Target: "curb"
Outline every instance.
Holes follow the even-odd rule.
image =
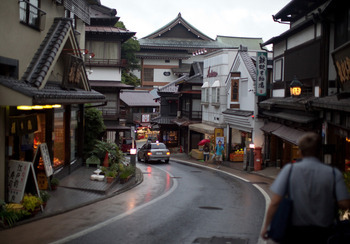
[[[48,214],[30,218],[25,220],[20,221],[16,223],[11,227],[3,227],[5,228],[0,227],[0,233],[2,231],[1,230],[10,229],[14,227],[29,223],[43,219],[55,216],[61,214],[66,213],[73,210],[90,205],[103,200],[113,197],[129,190],[137,186],[143,182],[143,176],[142,171],[138,168],[136,166],[136,172],[134,177],[128,182],[124,184],[125,186],[111,193],[107,193],[103,196],[99,198],[92,200],[79,204],[76,205],[76,206],[61,210]]]

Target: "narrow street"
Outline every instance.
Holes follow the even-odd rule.
[[[252,184],[241,180],[218,171],[188,166],[171,161],[170,164],[150,164],[138,163],[138,167],[142,170],[144,177],[142,184],[124,193],[97,203],[60,215],[13,228],[0,233],[1,239],[5,243],[109,243],[113,242],[134,243],[207,243],[208,238],[222,240],[214,243],[257,243],[259,234],[265,211],[265,200],[263,196]],[[27,236],[21,240],[18,236]]]

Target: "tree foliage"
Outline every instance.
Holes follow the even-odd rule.
[[[89,153],[93,150],[95,143],[96,145],[96,140],[98,140],[101,138],[102,134],[106,129],[103,119],[102,114],[102,112],[96,108],[92,107],[93,108],[86,108],[84,114],[85,118],[85,122],[84,143],[84,158],[90,157]]]
[[[140,81],[136,76],[131,73],[134,70],[140,70],[140,66],[139,61],[136,56],[135,53],[140,50],[140,46],[138,41],[136,37],[132,37],[122,44],[121,49],[121,58],[127,60],[127,65],[123,68],[122,73],[122,82],[129,85],[138,86],[140,85]],[[125,25],[122,21],[118,21],[115,26],[116,27],[126,29]]]

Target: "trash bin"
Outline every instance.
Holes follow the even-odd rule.
[[[262,149],[261,147],[255,147],[254,154],[254,171],[257,171],[262,169],[262,157],[261,153]]]

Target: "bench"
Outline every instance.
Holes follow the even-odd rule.
[[[90,156],[86,161],[86,165],[88,169],[89,167],[89,165],[92,164],[97,164],[95,165],[100,166],[100,160],[97,156],[94,155]]]

